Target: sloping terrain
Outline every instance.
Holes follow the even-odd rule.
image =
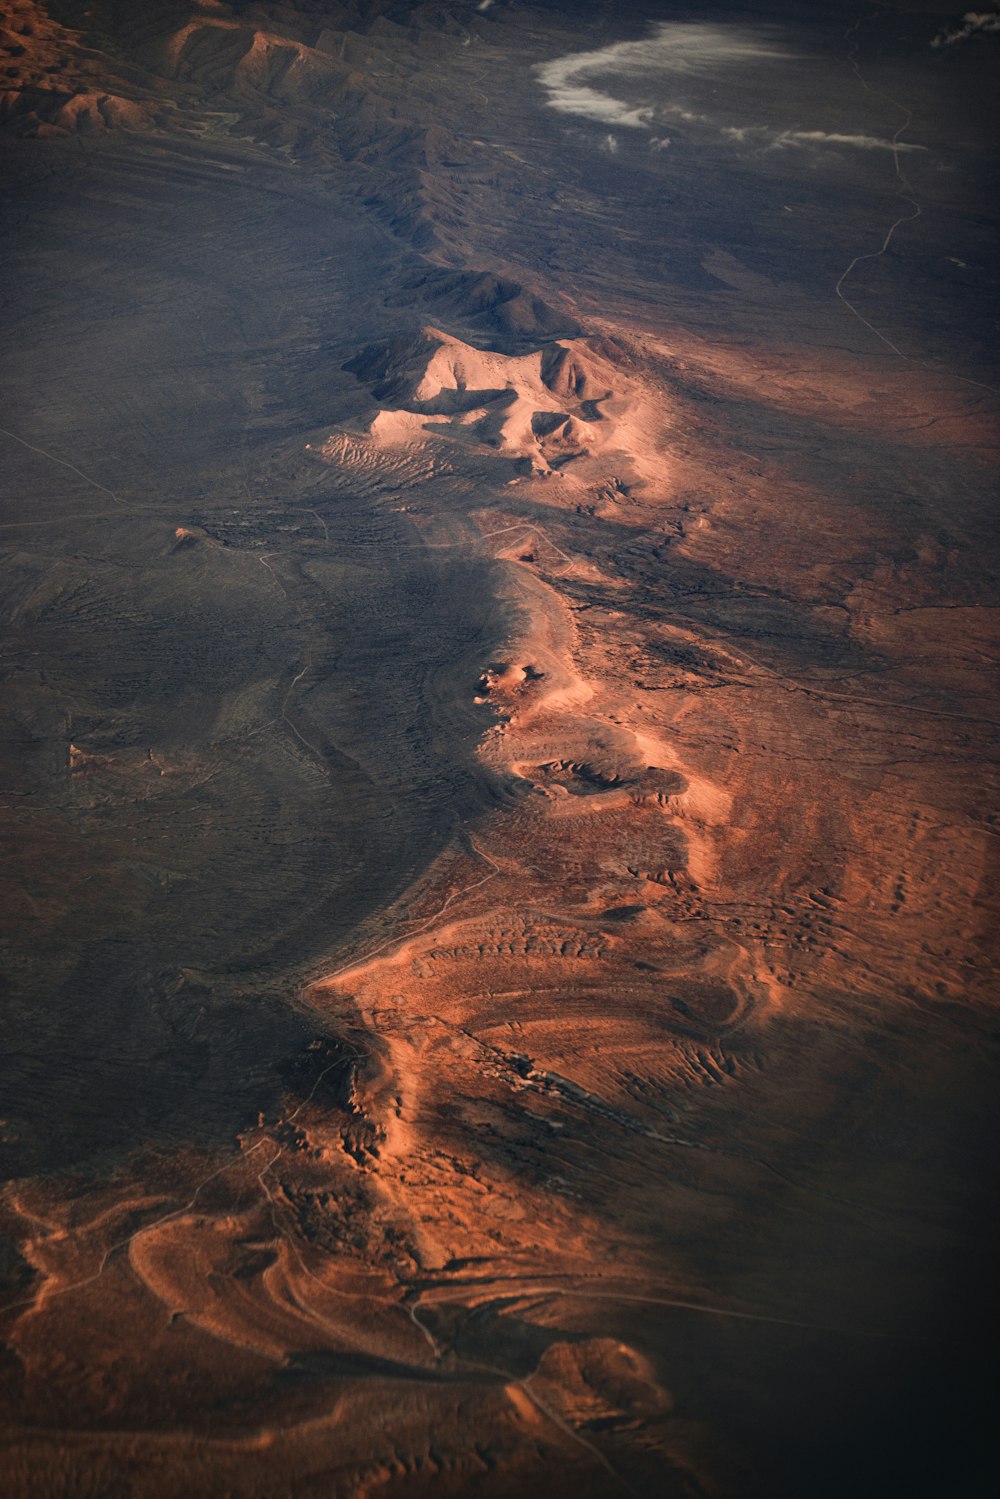
[[[722,105],[710,94],[723,41],[694,18],[654,134],[654,83],[634,106],[592,90],[559,115],[538,82],[540,64],[591,48],[653,46],[657,7],[446,3],[12,3],[0,29],[7,282],[3,305],[3,902],[2,1488],[11,1495],[648,1496],[982,1493],[993,1230],[984,1203],[995,1144],[996,729],[996,376],[978,308],[983,179],[992,149],[966,113],[983,87],[980,55],[929,45],[943,17],[749,14],[750,45],[796,58],[825,128],[775,146],[708,109],[749,109],[761,88],[736,78]],[[921,123],[905,170],[882,115],[909,86]],[[911,200],[922,210],[892,254],[874,251]],[[832,165],[793,155],[835,140]]]

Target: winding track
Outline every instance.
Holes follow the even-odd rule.
[[[844,32],[844,40],[848,42],[848,61],[862,88],[873,97],[885,101],[903,114],[903,120],[892,135],[892,153],[897,186],[897,196],[910,205],[910,211],[899,215],[886,230],[879,249],[856,255],[840,275],[834,287],[835,294],[852,315],[898,358],[918,368],[936,371],[940,368],[908,354],[868,319],[845,293],[844,288],[858,266],[865,262],[878,260],[886,255],[898,230],[905,224],[914,222],[923,215],[923,209],[901,164],[901,137],[912,127],[913,111],[894,97],[868,83],[860,67],[858,34],[865,18],[859,18]],[[952,377],[964,384],[995,394],[999,393],[996,387],[950,370]]]
[[[870,86],[861,71],[858,59],[859,44],[856,36],[863,22],[860,17],[843,35],[849,46],[848,59],[851,67],[865,91],[874,97],[884,99],[902,113],[903,120],[892,136],[892,155],[898,186],[897,195],[911,205],[911,211],[900,215],[889,227],[878,250],[856,255],[841,274],[834,288],[836,295],[854,316],[887,347],[900,358],[910,362],[910,357],[863,315],[858,308],[845,294],[843,288],[857,266],[864,262],[877,260],[886,254],[897,231],[901,226],[922,216],[922,207],[914,195],[912,186],[903,171],[900,160],[901,136],[912,126],[913,114],[909,108],[891,96]]]

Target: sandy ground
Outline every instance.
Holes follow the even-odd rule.
[[[579,22],[561,8],[360,7],[334,24],[303,6],[164,5],[139,22],[111,6],[56,11],[18,0],[5,20],[8,297],[3,380],[4,910],[3,1485],[11,1495],[690,1496],[978,1493],[992,1234],[983,1202],[994,1143],[997,556],[992,504],[997,378],[938,262],[976,243],[976,156],[946,189],[920,177],[921,238],[853,283],[836,277],[898,207],[891,157],[871,167],[821,246],[804,206],[796,272],[721,236],[718,202],[750,187],[614,152],[579,123],[555,128],[530,66],[580,45]],[[914,71],[927,141],[972,127]],[[648,14],[601,10],[588,37],[642,34]],[[898,92],[885,35],[871,31],[860,62]],[[823,44],[841,67],[848,16]],[[768,156],[761,191],[791,191]]]

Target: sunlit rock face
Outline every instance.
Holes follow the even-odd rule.
[[[1,1277],[4,1494],[27,1496],[645,1496],[965,1495],[986,1492],[995,1106],[997,618],[995,290],[986,188],[995,170],[996,18],[913,5],[875,13],[792,5],[675,13],[644,3],[67,3],[10,0],[0,23],[4,266],[1,790],[4,803]]]

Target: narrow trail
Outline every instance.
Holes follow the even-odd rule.
[[[325,758],[317,748],[306,739],[289,715],[288,710],[288,705],[298,684],[307,674],[310,669],[310,662],[299,670],[290,683],[283,698],[280,713],[280,717],[311,755],[318,760],[328,779],[331,778],[329,769],[326,764]]]
[[[902,137],[913,124],[913,111],[893,96],[869,84],[862,71],[859,60],[859,33],[866,17],[861,17],[844,32],[844,39],[848,44],[848,62],[862,88],[873,98],[885,101],[902,115],[902,120],[892,135],[892,155],[897,185],[896,196],[909,205],[909,211],[899,215],[889,226],[878,249],[856,255],[840,275],[834,287],[835,294],[852,315],[898,358],[916,367],[937,373],[946,373],[962,383],[995,394],[1000,393],[996,387],[927,362],[908,354],[864,315],[843,289],[858,266],[866,262],[875,261],[886,255],[898,230],[904,225],[915,221],[924,214],[914,189],[901,164]]]
[[[576,1445],[582,1448],[629,1493],[636,1494],[634,1489],[613,1466],[601,1450],[573,1427],[544,1401],[531,1386],[532,1375],[523,1377],[493,1364],[467,1358],[453,1350],[455,1359],[463,1369],[491,1374],[500,1378],[509,1386],[519,1389],[531,1405],[547,1420]],[[411,1320],[428,1341],[439,1360],[444,1357],[447,1350],[443,1349],[419,1314],[420,1300],[406,1306]]]
[[[86,484],[110,497],[115,505],[123,509],[132,508],[113,491],[97,481],[73,464],[29,442],[8,429],[0,427],[0,434],[9,438],[27,450],[43,458],[52,463],[67,469],[82,479]]]
[[[91,521],[121,516],[122,509],[63,513],[58,516],[32,520],[11,521],[0,523],[0,531],[47,528],[64,524],[68,521],[77,520]],[[154,507],[148,506],[133,505],[127,507],[127,514],[148,513],[155,513]]]
[[[313,1273],[306,1264],[297,1240],[281,1225],[277,1201],[265,1179],[282,1155],[280,1146],[255,1178],[269,1206],[271,1220],[277,1238],[286,1244],[302,1275],[319,1287],[327,1295],[332,1295],[344,1300],[371,1302],[398,1310],[403,1306],[398,1298],[377,1296],[369,1292],[350,1292],[331,1285]],[[372,1350],[367,1342],[349,1336],[343,1326],[333,1323],[302,1296],[289,1286],[289,1291],[306,1321],[332,1337],[339,1343],[349,1345],[361,1354],[368,1355]],[[410,1308],[406,1307],[414,1324],[429,1343],[436,1361],[440,1356],[440,1348],[428,1330],[413,1316]],[[352,1060],[367,1054],[359,1050]]]
[[[326,521],[320,513],[315,508],[307,507],[307,513],[313,516],[322,528],[326,545],[330,546],[330,538],[329,529]]]
[[[256,560],[263,566],[286,599],[289,597],[288,592],[277,576],[267,557],[274,554],[258,554]]]
[[[641,1295],[626,1293],[586,1291],[557,1288],[551,1294],[564,1297],[575,1296],[585,1299],[663,1306],[719,1318],[758,1323],[809,1331],[830,1333],[879,1341],[891,1341],[890,1335],[881,1331],[844,1324],[825,1323],[757,1312],[745,1311],[682,1298],[662,1295]]]
[[[488,874],[451,893],[438,909],[425,919],[416,918],[421,924],[401,932],[396,932],[374,948],[346,961],[343,965],[331,971],[324,970],[321,975],[309,982],[307,987],[334,981],[345,974],[364,966],[390,948],[401,945],[420,935],[438,921],[441,917],[455,902],[486,884],[503,872],[502,867],[480,848],[470,834],[468,840],[474,854],[491,866]],[[300,1001],[312,1012],[312,1008],[300,993]]]
[[[10,1303],[0,1309],[0,1316],[14,1311],[40,1310],[51,1301],[89,1287],[101,1279],[112,1257],[120,1251],[128,1249],[140,1236],[182,1216],[191,1210],[206,1187],[229,1170],[238,1162],[245,1161],[272,1139],[268,1134],[262,1134],[259,1140],[247,1149],[232,1157],[200,1179],[186,1202],[141,1226],[107,1246],[95,1271],[81,1280],[53,1289],[42,1286],[34,1296]],[[351,1058],[338,1057],[321,1071],[308,1094],[288,1117],[285,1123],[292,1123],[309,1103],[328,1074]],[[108,1215],[104,1211],[95,1222],[99,1222]],[[93,1222],[86,1229],[95,1227]]]
[[[892,137],[892,155],[897,184],[897,196],[910,205],[910,211],[899,216],[889,227],[878,250],[856,255],[841,274],[835,286],[835,294],[854,317],[898,357],[911,363],[910,357],[863,315],[855,304],[845,294],[843,289],[856,267],[864,262],[878,260],[886,254],[898,229],[904,224],[913,221],[922,216],[922,208],[914,193],[912,185],[902,169],[900,158],[901,138],[912,125],[913,111],[893,97],[869,85],[862,72],[858,60],[859,44],[857,35],[864,20],[860,17],[843,35],[849,46],[848,61],[863,89],[873,97],[885,100],[902,114],[903,118]]]
[[[532,1375],[512,1381],[524,1394],[534,1407],[576,1445],[584,1449],[627,1492],[640,1499],[638,1492],[617,1470],[601,1450],[542,1400],[531,1386]]]
[[[560,548],[556,544],[541,526],[531,523],[516,523],[480,534],[479,541],[485,541],[495,536],[512,531],[519,531],[523,538],[532,535],[540,536],[547,545],[569,564],[573,565],[574,559]],[[514,559],[498,559],[510,561]]]

